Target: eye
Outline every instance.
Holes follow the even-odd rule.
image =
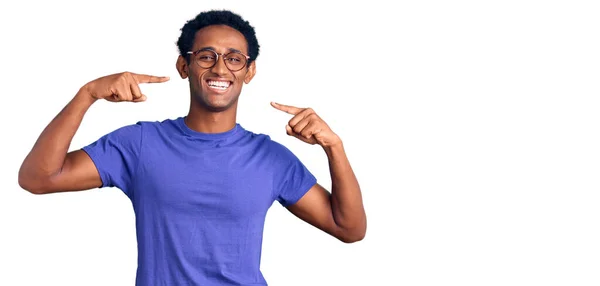
[[[213,52],[209,51],[202,51],[198,53],[196,57],[198,61],[207,62],[212,62],[216,60],[216,56]]]
[[[210,55],[200,55],[198,58],[199,60],[204,61],[214,61],[215,59],[215,57]]]
[[[237,66],[245,64],[246,58],[242,55],[238,53],[230,53],[230,54],[226,56],[226,60],[228,63],[229,64]]]

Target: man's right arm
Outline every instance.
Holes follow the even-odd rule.
[[[104,99],[114,102],[126,101],[133,102],[145,102],[146,96],[141,93],[138,84],[143,83],[165,82],[169,78],[135,74],[126,72],[107,76],[97,79],[83,86],[76,95],[50,123],[44,130],[23,162],[19,171],[19,185],[24,189],[35,194],[43,194],[70,191],[80,191],[100,187],[102,183],[99,173],[90,157],[82,150],[68,152],[68,148],[86,113],[93,103],[99,99]]]

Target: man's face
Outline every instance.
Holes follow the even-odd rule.
[[[238,31],[228,26],[222,25],[214,25],[203,28],[196,33],[195,40],[192,51],[205,50],[211,50],[219,54],[218,59],[214,66],[208,68],[204,68],[197,64],[197,55],[189,55],[189,64],[185,63],[185,59],[179,58],[177,66],[182,78],[189,77],[190,87],[192,96],[199,104],[211,111],[223,111],[236,104],[244,83],[249,83],[255,72],[254,62],[249,66],[247,65],[238,71],[232,71],[226,66],[223,56],[233,51],[238,51],[246,55],[248,54],[247,42],[244,36]]]

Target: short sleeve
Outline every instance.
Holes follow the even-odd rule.
[[[122,127],[105,135],[96,141],[82,148],[90,157],[94,163],[99,173],[102,183],[102,188],[107,187],[116,187],[122,190],[127,196],[131,198],[131,190],[130,188],[140,153],[142,133],[142,125],[139,123]]]
[[[284,146],[280,145],[278,154],[277,167],[275,171],[274,186],[274,190],[276,195],[276,199],[282,206],[286,207],[294,204],[304,196],[317,182],[316,178],[301,161],[298,157],[294,155],[291,151]]]

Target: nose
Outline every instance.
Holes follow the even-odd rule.
[[[226,65],[225,64],[225,60],[222,55],[223,54],[217,54],[217,57],[215,65],[211,68],[211,71],[216,74],[222,75],[227,74],[230,72]]]

